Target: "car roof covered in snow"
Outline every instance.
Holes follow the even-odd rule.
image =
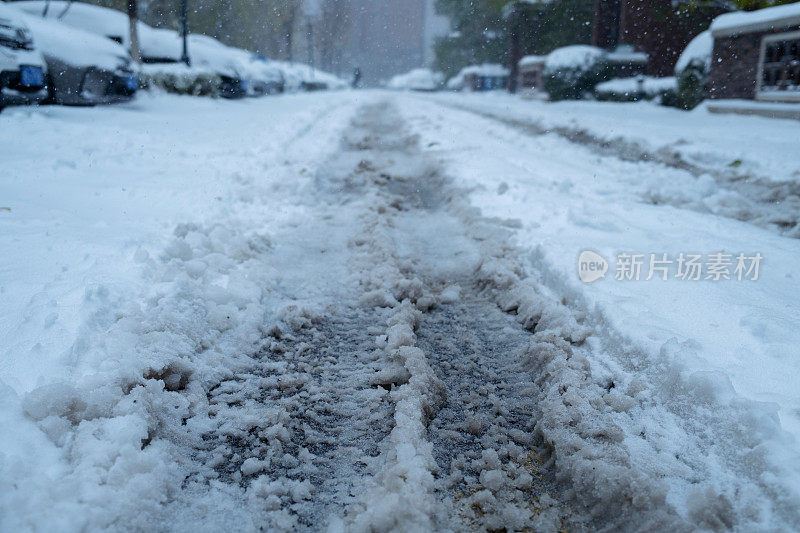
[[[113,70],[129,64],[129,55],[125,48],[110,40],[85,31],[79,30],[53,20],[26,15],[20,11],[20,17],[25,20],[34,38],[35,45],[46,58],[52,58],[77,67],[97,67],[108,70]]]
[[[43,0],[24,0],[14,4],[31,15],[41,16],[47,6],[47,18],[57,20],[72,27],[109,38],[122,43],[127,49],[130,45],[129,38],[129,20],[127,14],[116,10],[92,5],[80,2],[69,3],[62,0],[51,0],[49,3]],[[180,41],[176,32],[170,30],[153,28],[139,21],[138,27],[141,52],[144,57],[150,57],[174,60],[180,59],[181,52]]]
[[[738,11],[721,15],[712,22],[710,29],[714,37],[719,37],[751,32],[768,30],[790,26],[800,25],[800,2],[772,7],[750,12]]]
[[[16,9],[9,4],[4,2],[0,2],[0,19],[7,23],[14,24],[12,25],[25,27],[26,24],[20,11]]]

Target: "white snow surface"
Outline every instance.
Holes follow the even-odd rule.
[[[536,65],[543,64],[546,60],[547,56],[537,55],[525,55],[519,62],[520,67],[531,65]]]
[[[692,39],[681,54],[676,64],[674,71],[677,76],[693,63],[703,66],[706,72],[710,71],[714,41],[710,30],[705,30]]]
[[[228,102],[162,95],[107,109],[42,108],[9,110],[0,116],[3,159],[14,169],[3,175],[2,246],[10,250],[0,269],[0,292],[4,301],[0,315],[0,410],[3,414],[0,443],[0,530],[135,527],[137,514],[159,509],[178,474],[171,451],[158,443],[140,452],[138,442],[147,437],[155,396],[131,397],[126,390],[151,371],[177,386],[189,370],[198,379],[222,357],[235,367],[237,353],[249,353],[266,314],[275,313],[272,297],[285,284],[299,303],[305,296],[290,265],[298,254],[287,250],[278,261],[264,261],[273,231],[294,225],[305,217],[302,204],[284,205],[285,196],[315,157],[332,149],[353,107],[334,112],[338,100],[297,96]],[[222,352],[207,353],[189,369],[181,362],[211,345]],[[303,138],[304,132],[323,115],[327,125],[312,139]],[[307,290],[317,295],[314,303],[324,305],[312,282],[325,276],[305,271]],[[41,139],[48,147],[46,161],[31,139]],[[175,415],[187,409],[175,396],[157,401],[176,402]],[[81,425],[72,429],[62,424],[69,418]]]
[[[556,49],[549,54],[544,67],[549,71],[554,71],[567,68],[588,68],[595,64],[599,59],[605,56],[606,52],[599,48],[587,45],[572,45]]]
[[[775,6],[754,11],[738,11],[724,14],[719,16],[711,23],[710,30],[715,35],[727,35],[742,32],[785,27],[790,28],[800,23],[800,1],[784,5]]]
[[[677,81],[675,77],[660,77],[643,76],[641,77],[615,78],[597,85],[596,91],[602,93],[635,93],[642,89],[646,95],[655,95],[661,92],[676,88]],[[641,85],[639,82],[640,78],[642,81]]]
[[[0,208],[0,296],[0,530],[217,529],[298,528],[293,511],[317,504],[310,447],[290,449],[292,428],[336,407],[318,388],[326,365],[346,361],[346,349],[317,354],[317,336],[292,340],[313,324],[320,328],[361,290],[360,310],[374,314],[375,324],[353,328],[375,365],[356,360],[342,386],[358,423],[384,430],[386,401],[394,406],[376,456],[364,457],[365,471],[340,474],[365,478],[358,494],[328,494],[351,504],[346,517],[315,525],[333,530],[430,530],[442,525],[431,421],[448,395],[417,327],[424,310],[461,301],[462,289],[445,277],[476,275],[483,294],[522,326],[503,335],[531,337],[523,365],[536,387],[532,429],[511,434],[521,443],[539,435],[554,451],[554,466],[565,503],[606,524],[636,524],[625,512],[642,512],[644,529],[791,530],[800,525],[800,372],[798,312],[800,241],[773,228],[736,220],[730,209],[742,201],[734,184],[711,172],[741,158],[732,172],[753,172],[764,188],[800,181],[790,122],[674,111],[645,104],[537,103],[499,95],[421,95],[352,91],[229,101],[145,94],[135,101],[108,109],[18,108],[0,114],[0,148],[5,170]],[[764,257],[760,280],[752,282],[604,281],[582,285],[575,272],[578,253],[586,248],[599,253],[760,252]],[[502,509],[493,529],[532,519],[501,499],[532,481],[509,457],[522,448],[507,442],[473,462],[475,492],[464,496],[466,509]],[[631,161],[537,129],[582,130],[620,145],[635,141],[654,154],[670,148],[709,172],[699,176],[651,158]],[[409,131],[397,133],[396,122],[368,122],[385,111],[369,104],[390,101]],[[270,391],[296,390],[310,403],[263,403]],[[207,470],[193,471],[183,446],[209,456]],[[237,449],[204,446],[222,434],[245,443]],[[280,358],[291,342],[309,357],[298,362]],[[493,430],[511,416],[496,396]],[[220,474],[211,463],[235,462],[237,471]],[[263,351],[261,375],[254,374],[253,353]],[[308,477],[274,476],[274,465]],[[417,176],[407,190],[401,176]]]

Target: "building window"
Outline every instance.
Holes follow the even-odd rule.
[[[763,38],[762,42],[759,68],[758,99],[775,100],[796,101],[800,100],[800,32],[794,32],[767,36]]]

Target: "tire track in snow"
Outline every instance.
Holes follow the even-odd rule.
[[[654,191],[644,195],[643,201],[654,205],[667,204],[679,208],[687,208],[702,212],[709,212],[769,229],[791,238],[800,238],[800,183],[793,181],[777,181],[767,177],[745,174],[730,168],[708,167],[689,161],[679,152],[666,147],[653,151],[636,142],[620,138],[606,139],[582,128],[565,126],[546,126],[533,120],[514,119],[464,105],[436,101],[437,105],[468,113],[500,123],[532,136],[555,134],[571,143],[582,146],[601,156],[612,157],[628,162],[655,164],[686,172],[696,179],[713,179],[716,186],[725,191],[732,198],[725,198],[713,205],[692,201],[684,196],[676,198]]]
[[[209,392],[209,416],[218,423],[203,436],[206,447],[205,463],[214,467],[220,481],[245,486],[249,498],[266,511],[255,521],[275,528],[318,529],[355,497],[356,487],[372,458],[379,454],[378,443],[389,433],[392,412],[384,389],[375,387],[365,379],[364,369],[375,356],[374,336],[381,330],[366,325],[381,321],[374,313],[345,304],[318,315],[294,305],[285,310],[280,321],[269,328],[267,340],[253,367],[221,382]]]
[[[363,302],[395,309],[384,340],[385,360],[372,381],[391,390],[390,396],[395,403],[395,423],[375,477],[367,482],[368,499],[351,509],[343,527],[360,531],[499,530],[553,530],[572,521],[571,511],[554,499],[554,477],[533,432],[534,386],[523,365],[530,333],[479,291],[475,270],[481,255],[479,240],[467,235],[460,220],[445,212],[453,191],[437,169],[419,151],[417,138],[407,134],[399,117],[389,105],[366,108],[354,125],[349,144],[366,152],[359,164],[358,180],[350,179],[347,189],[354,194],[371,196],[372,212],[363,217],[364,232],[355,243],[365,251],[364,290]],[[453,284],[458,278],[464,287]]]

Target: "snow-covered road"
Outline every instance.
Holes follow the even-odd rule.
[[[524,128],[473,103],[375,92],[349,92],[230,103],[160,96],[110,110],[15,110],[0,116],[2,153],[10,172],[3,182],[0,244],[16,252],[0,267],[0,293],[8,298],[0,317],[0,531],[128,529],[403,531],[645,529],[792,529],[800,524],[799,450],[800,406],[795,264],[800,242],[765,222],[677,203],[646,200],[660,181],[697,188],[698,174],[660,160],[639,161]],[[586,247],[609,257],[619,252],[759,251],[767,260],[756,282],[602,281],[586,286],[575,275],[577,253]],[[44,154],[31,148],[34,137],[53,148]]]

